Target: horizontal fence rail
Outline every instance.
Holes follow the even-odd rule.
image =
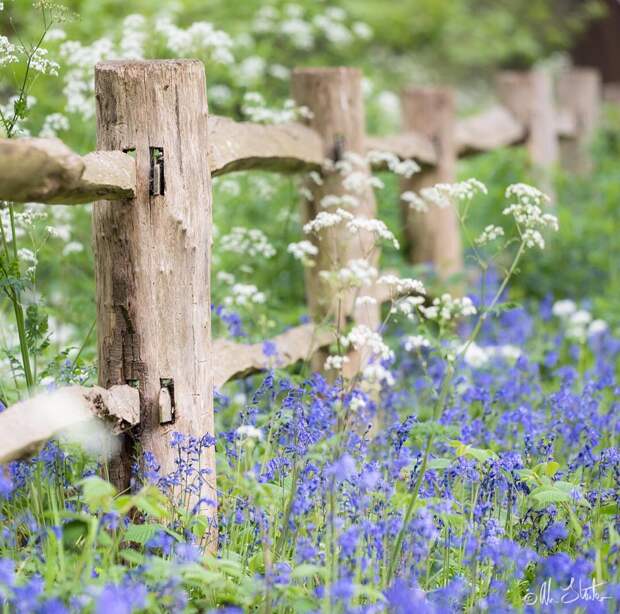
[[[56,138],[23,138],[19,139],[0,139],[0,200],[57,204],[84,204],[98,199],[123,200],[134,198],[136,180],[135,161],[129,154],[117,151],[99,151],[80,156]],[[320,168],[324,160],[322,140],[315,131],[300,124],[268,125],[237,121],[217,116],[209,116],[209,162],[212,176],[247,170],[261,170],[285,173],[307,172]],[[455,134],[457,150],[460,158],[524,143],[528,130],[507,109],[497,106],[457,122]],[[407,132],[400,135],[365,137],[365,151],[389,152],[402,160],[412,159],[425,166],[436,166],[437,153],[433,142],[422,134]],[[571,139],[576,133],[576,116],[568,109],[562,109],[557,116],[557,136]],[[372,170],[387,170],[383,163],[377,162]]]

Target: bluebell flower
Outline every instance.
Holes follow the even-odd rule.
[[[147,590],[144,585],[138,583],[125,585],[107,584],[103,589],[96,601],[95,610],[95,614],[131,614],[136,611],[145,607],[146,602]]]

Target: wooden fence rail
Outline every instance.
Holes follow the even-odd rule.
[[[203,64],[189,60],[133,62],[104,62],[95,68],[97,99],[97,151],[80,157],[57,139],[26,138],[0,141],[0,201],[76,204],[92,202],[97,291],[99,388],[70,392],[85,400],[85,409],[99,418],[111,419],[124,440],[122,452],[111,465],[111,476],[118,487],[128,487],[135,442],[154,455],[164,471],[174,469],[174,455],[167,442],[173,430],[195,436],[213,432],[213,386],[273,366],[284,367],[311,356],[333,341],[333,332],[308,323],[274,337],[277,357],[265,357],[262,344],[242,344],[222,339],[211,341],[210,291],[212,226],[211,177],[235,171],[260,169],[282,173],[320,171],[323,185],[309,185],[311,198],[302,202],[305,220],[316,214],[323,195],[347,192],[341,175],[324,167],[326,158],[335,161],[347,153],[362,155],[378,150],[420,163],[423,173],[406,181],[405,187],[418,189],[435,181],[454,181],[456,158],[525,143],[533,163],[542,169],[544,179],[557,158],[560,137],[572,145],[566,153],[581,171],[588,168],[585,148],[596,121],[601,90],[596,73],[583,71],[566,75],[558,88],[560,112],[555,112],[551,81],[545,73],[504,73],[497,78],[500,105],[456,122],[453,94],[449,89],[410,89],[403,94],[403,133],[380,137],[366,136],[360,72],[353,69],[302,69],[293,73],[293,94],[298,103],[309,106],[315,117],[306,124],[268,126],[208,115]],[[405,217],[413,262],[432,259],[447,276],[461,270],[459,237],[453,213],[449,210],[433,215]],[[15,442],[0,438],[0,463],[18,457],[66,426],[62,421],[26,432],[41,405],[29,400],[0,414],[0,433],[20,433]],[[357,257],[354,247],[334,236],[335,242],[319,242],[318,271]],[[313,270],[306,274],[310,312],[318,321],[328,313],[331,299]],[[357,196],[361,203],[355,214],[370,217],[377,215],[374,196],[370,187]],[[373,327],[379,324],[378,306],[361,314],[351,303],[345,313]],[[368,291],[380,302],[389,299],[389,292],[377,287]],[[214,476],[215,462],[212,449],[204,460]],[[215,491],[201,495],[216,499]],[[583,95],[572,97],[576,87]]]

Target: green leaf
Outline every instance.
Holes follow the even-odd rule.
[[[134,542],[139,544],[144,545],[160,531],[164,530],[165,526],[158,524],[140,524],[130,523],[127,527],[123,535],[124,541]]]
[[[613,502],[602,505],[599,509],[600,513],[607,515],[616,515],[620,514],[620,504],[617,502]]]
[[[73,519],[63,525],[62,530],[62,539],[64,547],[70,550],[77,551],[81,550],[85,539],[89,531],[90,523],[83,519]]]
[[[441,458],[431,459],[428,463],[428,468],[432,470],[443,470],[448,468],[452,465],[453,461],[451,459]]]
[[[555,486],[542,485],[532,491],[529,496],[532,499],[538,504],[544,506],[556,503],[563,503],[570,502],[572,499],[571,495],[559,488],[553,487]]]
[[[135,550],[129,549],[121,549],[118,554],[125,561],[131,564],[138,566],[143,564],[145,560],[145,555]]]
[[[317,565],[307,564],[301,564],[297,566],[292,570],[291,574],[291,578],[296,579],[301,579],[317,577],[323,578],[327,578],[328,570],[325,568]]]
[[[98,476],[93,475],[79,481],[78,484],[82,488],[83,498],[88,507],[94,510],[100,509],[105,511],[109,510],[112,504],[113,500],[117,493],[116,488],[111,484]]]
[[[168,500],[162,492],[154,486],[150,485],[145,487],[133,497],[133,502],[136,508],[148,515],[158,520],[165,520],[169,515]]]

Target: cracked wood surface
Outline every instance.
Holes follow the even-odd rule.
[[[21,202],[43,202],[53,204],[74,204],[90,202],[104,196],[110,199],[130,198],[134,195],[135,183],[135,162],[130,156],[119,151],[108,151],[94,152],[82,157],[75,153],[58,139],[22,138],[22,139],[0,139],[0,199]]]
[[[106,389],[97,386],[90,388],[76,386],[66,387],[51,393],[43,393],[14,405],[0,413],[0,463],[4,463],[24,457],[36,452],[46,441],[63,432],[94,419],[101,419],[113,433],[121,433],[138,424],[140,418],[138,390],[123,384]]]

